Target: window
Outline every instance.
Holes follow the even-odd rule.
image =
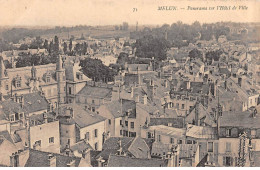
[[[72,90],[70,86],[69,89],[69,94],[72,94]]]
[[[20,119],[23,119],[23,113],[20,113]]]
[[[123,131],[121,129],[120,131],[120,135],[123,135]]]
[[[257,130],[253,129],[251,131],[251,137],[254,138],[256,137],[256,131]]]
[[[122,120],[120,120],[120,125],[122,125]]]
[[[21,81],[16,81],[16,87],[21,87]]]
[[[231,152],[231,143],[230,142],[226,142],[226,152]]]
[[[174,144],[174,138],[171,137],[170,139],[170,143],[173,144]]]
[[[131,122],[131,128],[134,128],[134,122]]]
[[[213,142],[208,142],[208,152],[213,152]]]
[[[184,109],[185,105],[183,103],[182,105],[182,109]]]
[[[97,137],[98,137],[98,129],[95,129],[94,132],[94,136]]]
[[[94,146],[96,151],[97,149],[98,151],[98,145],[97,141],[94,145],[96,146]]]
[[[108,122],[110,126],[111,124],[111,119],[108,119]]]
[[[125,126],[128,127],[128,121],[125,121]]]
[[[178,140],[178,144],[182,144],[182,140]]]
[[[232,166],[232,161],[233,163],[232,157],[228,156],[224,156],[223,159],[223,165],[226,166]]]
[[[50,137],[49,139],[49,143],[54,143],[54,137]]]
[[[231,135],[231,129],[226,129],[226,137],[230,137]]]
[[[179,103],[176,103],[176,108],[179,109]]]
[[[89,132],[86,132],[85,137],[86,140],[89,140]]]
[[[157,135],[157,142],[161,142],[161,135]]]
[[[41,140],[39,140],[35,142],[35,145],[37,145],[41,147]]]
[[[50,82],[50,77],[48,77],[50,76],[46,77],[46,82]]]
[[[92,112],[95,112],[95,107],[92,107]]]
[[[92,100],[92,104],[96,103],[94,102],[96,101]]]
[[[10,117],[10,121],[15,121],[14,117],[16,116],[12,115]]]
[[[9,88],[7,84],[5,89],[8,90]]]
[[[192,140],[187,140],[187,144],[192,144]]]

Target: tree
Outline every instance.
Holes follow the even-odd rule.
[[[198,49],[194,49],[190,51],[189,54],[190,59],[193,59],[198,58],[202,60],[203,60],[203,57],[201,51],[198,50]]]
[[[117,74],[116,71],[111,69],[103,64],[101,60],[89,58],[85,58],[85,59],[80,61],[80,65],[82,68],[83,72],[87,77],[91,78],[96,81],[103,81],[104,79],[108,81],[112,81],[114,80],[114,76]]]
[[[72,52],[72,39],[70,39],[69,48],[70,52]]]
[[[49,47],[48,40],[45,39],[43,47],[44,48],[47,50],[49,50]]]
[[[64,42],[63,47],[63,51],[66,55],[67,51],[67,44],[68,43]]]
[[[54,39],[54,52],[57,53],[59,52],[59,40],[57,36],[55,36]]]
[[[154,57],[156,60],[161,61],[166,59],[167,58],[166,53],[170,46],[170,44],[166,39],[162,38],[155,38],[151,35],[147,35],[149,36],[144,36],[143,38],[137,39],[135,45],[136,49],[136,53],[135,55],[142,58],[150,58]]]
[[[27,44],[21,44],[21,47],[20,45],[19,50],[28,50],[28,48],[29,48]]]
[[[87,51],[88,44],[85,42],[83,44],[82,54],[85,55]]]
[[[123,22],[122,29],[123,30],[127,31],[129,26],[128,27],[128,23],[127,22]]]
[[[215,51],[210,51],[206,53],[206,59],[209,64],[212,64],[213,60],[215,61],[219,61],[221,53],[222,54],[223,53],[222,50],[217,50]]]

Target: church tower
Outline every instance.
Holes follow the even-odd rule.
[[[66,103],[66,81],[64,65],[62,59],[61,55],[59,55],[58,58],[56,69],[56,77],[57,85],[58,99],[57,103],[58,105]]]
[[[10,87],[9,86],[8,82],[8,78],[7,74],[3,60],[3,59],[0,55],[0,91],[1,95],[6,95],[8,92]]]

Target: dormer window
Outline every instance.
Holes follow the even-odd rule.
[[[21,86],[21,76],[17,76],[15,79],[15,86],[16,88],[20,88]]]
[[[76,75],[77,79],[82,80],[83,78],[83,73],[79,72],[77,72]]]
[[[45,80],[48,84],[51,80],[51,74],[52,73],[48,72],[45,77]]]
[[[50,82],[50,77],[46,77],[46,82]]]

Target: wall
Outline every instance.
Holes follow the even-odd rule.
[[[94,150],[96,141],[98,144],[98,150],[102,150],[103,135],[105,128],[105,121],[102,121],[94,124],[80,129],[80,139],[84,139],[85,137],[85,135],[88,131],[89,133],[89,138],[88,142],[93,148]],[[94,132],[95,130],[96,129],[98,130],[98,134],[96,138]]]
[[[59,125],[59,121],[55,121],[53,122],[47,123],[30,127],[30,138],[31,148],[33,148],[34,143],[39,140],[41,140],[41,146],[40,150],[48,152],[54,152],[59,153],[60,151],[60,138]],[[49,139],[50,137],[54,137],[54,143],[49,143]]]

